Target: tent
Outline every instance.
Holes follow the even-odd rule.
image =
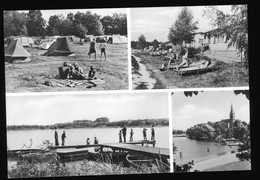
[[[10,43],[8,45],[5,50],[5,61],[9,62],[13,62],[17,60],[20,60],[24,62],[27,62],[31,60],[30,58],[31,54],[25,49],[24,49],[22,45],[18,39],[11,39]]]
[[[49,42],[45,41],[46,42],[42,42],[39,47],[41,49],[45,49],[46,50],[50,47],[53,42]]]
[[[65,56],[74,55],[75,53],[68,39],[68,37],[59,37],[61,38],[57,38],[56,42],[52,44],[51,45],[48,49],[46,55],[49,56]]]
[[[109,36],[107,42],[107,43],[116,44],[121,44],[122,42],[120,38],[120,36],[116,35],[112,35],[114,36]]]
[[[127,43],[128,41],[127,37],[125,36],[120,36],[120,39],[122,43]]]
[[[20,42],[22,46],[30,46],[34,44],[34,42],[32,38],[31,37],[23,36],[19,36],[15,37],[16,40],[17,38]]]

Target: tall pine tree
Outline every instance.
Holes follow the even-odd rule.
[[[186,7],[184,7],[178,16],[178,18],[175,22],[170,28],[170,30],[168,36],[169,41],[175,44],[182,44],[184,40],[186,44],[187,43],[191,43],[194,38],[193,32],[194,33],[198,28],[197,26],[198,22],[193,22],[193,17],[194,19],[192,12]]]

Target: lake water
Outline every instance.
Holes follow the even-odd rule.
[[[238,146],[233,146],[231,147],[227,146],[219,145],[213,142],[204,142],[200,141],[192,140],[186,137],[173,137],[173,142],[174,144],[177,148],[177,150],[173,156],[173,159],[175,159],[177,164],[183,164],[192,161],[193,159],[195,163],[201,161],[215,157],[223,155],[228,152],[230,152],[233,150],[237,150]],[[180,156],[180,152],[183,154],[182,159]]]
[[[119,142],[119,137],[118,135],[120,128],[79,128],[81,129],[59,129],[57,130],[59,137],[59,142],[61,145],[61,133],[65,130],[66,136],[65,145],[86,145],[86,139],[89,137],[91,141],[90,143],[93,144],[94,136],[98,137],[99,143],[110,143]],[[34,148],[42,144],[43,140],[49,140],[54,146],[54,130],[47,129],[45,130],[25,130],[7,131],[7,145],[8,149],[18,149],[22,148],[22,147],[25,142],[29,146],[29,139],[33,140],[32,147]],[[155,133],[156,147],[160,147],[169,148],[169,127],[155,127]],[[132,128],[134,132],[133,140],[143,140],[142,130],[143,128],[136,127],[138,128]],[[147,130],[147,139],[150,140],[151,138],[151,128],[146,126]],[[130,135],[130,126],[127,129],[127,136],[126,134],[127,141],[129,141]]]

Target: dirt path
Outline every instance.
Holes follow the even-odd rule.
[[[133,55],[131,55],[135,58],[139,65],[139,69],[138,74],[133,74],[132,77],[133,85],[133,89],[152,89],[154,86],[156,82],[156,79],[152,78],[150,73],[147,69],[145,65],[142,62],[141,64],[141,59]]]

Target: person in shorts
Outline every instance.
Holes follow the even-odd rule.
[[[99,48],[101,52],[100,60],[102,60],[102,56],[104,53],[105,61],[106,59],[106,47],[107,47],[106,43],[101,43],[99,47]]]

